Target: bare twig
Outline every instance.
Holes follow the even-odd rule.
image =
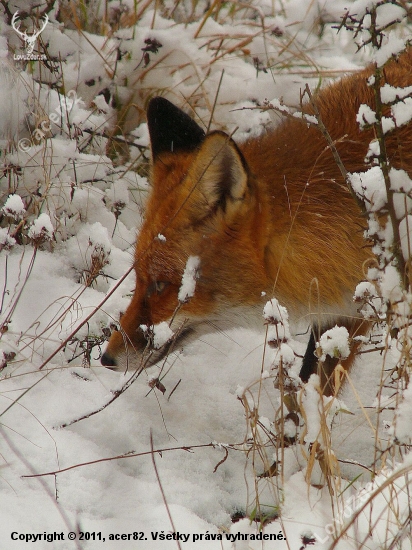
[[[150,432],[150,438],[151,454],[152,462],[155,472],[157,480],[162,496],[163,501],[167,512],[172,529],[172,533],[176,533],[176,529],[173,520],[163,487],[161,481],[157,467],[156,463],[155,458],[153,443],[153,435],[151,430]],[[177,547],[181,550],[181,545],[179,540],[177,540]]]
[[[335,162],[340,171],[349,191],[363,213],[365,213],[365,206],[353,190],[348,178],[348,172],[342,161],[336,146],[336,142],[333,141],[328,130],[323,123],[319,110],[308,85],[306,84],[304,93],[308,96],[310,104],[315,114],[318,123],[317,126],[324,137],[333,156]]]
[[[64,468],[39,474],[34,474],[23,476],[21,477],[35,477],[52,476],[82,467],[105,462],[130,458],[134,458],[142,456],[153,455],[153,453],[158,453],[160,454],[165,452],[181,450],[188,452],[201,448],[216,448],[216,444],[211,442],[206,444],[193,445],[179,446],[166,448],[156,449],[139,453],[133,451],[119,455],[95,460],[77,464]],[[242,448],[242,444],[231,444],[226,446],[233,449]]]
[[[107,402],[97,409],[78,418],[63,424],[58,427],[64,428],[72,425],[83,420],[91,417],[100,412],[106,408],[118,398],[131,386],[144,370],[144,366],[135,371],[125,383],[120,390],[113,392],[113,395]]]

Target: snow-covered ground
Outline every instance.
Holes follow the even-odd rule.
[[[159,364],[146,370],[118,395],[133,373],[120,374],[101,367],[99,357],[105,344],[103,329],[116,322],[128,303],[134,287],[132,272],[117,286],[132,264],[134,238],[141,222],[149,186],[145,177],[148,135],[143,113],[147,98],[157,92],[182,105],[182,97],[191,98],[197,114],[207,126],[217,94],[212,127],[236,132],[236,140],[257,134],[270,122],[270,114],[257,110],[240,110],[282,96],[287,105],[298,105],[300,89],[308,82],[313,88],[369,62],[371,50],[358,50],[350,32],[335,30],[349,2],[330,0],[255,0],[249,5],[225,2],[215,19],[204,15],[207,2],[171,2],[137,2],[138,21],[134,27],[121,26],[114,33],[79,32],[56,21],[57,4],[37,44],[52,62],[14,60],[14,54],[26,54],[25,46],[9,23],[4,5],[0,25],[0,133],[2,172],[0,182],[0,323],[3,328],[0,343],[0,423],[0,548],[109,549],[267,549],[330,548],[333,538],[364,503],[365,508],[338,544],[339,548],[382,548],[397,534],[410,506],[403,470],[411,467],[411,458],[387,457],[394,470],[384,469],[372,486],[366,466],[373,464],[378,438],[389,440],[392,411],[378,417],[376,397],[381,379],[382,355],[378,352],[366,353],[360,359],[340,397],[339,410],[332,423],[332,447],[340,463],[342,477],[332,496],[328,487],[317,484],[321,472],[312,471],[312,485],[306,482],[308,445],[292,445],[277,457],[265,430],[273,430],[274,415],[280,404],[271,368],[276,352],[265,346],[264,317],[260,332],[239,328],[204,335],[168,356],[164,392],[149,383],[159,372]],[[129,158],[113,161],[109,141],[117,116],[112,98],[120,105],[132,104],[123,128],[132,144]],[[254,408],[261,424],[253,435],[265,444],[264,452],[253,445],[247,416]],[[282,476],[260,476],[275,459],[282,460]],[[7,2],[10,13],[28,11],[29,1]],[[295,352],[304,354],[306,335],[289,342]],[[412,34],[412,27],[403,22],[393,31],[404,37]],[[398,360],[396,349],[384,352],[387,366]],[[90,27],[104,15],[101,5],[90,15]],[[107,2],[112,14],[123,5],[134,6],[134,2]],[[411,548],[411,540],[404,537],[397,547]],[[370,506],[368,500],[379,485],[383,487]],[[263,527],[264,514],[273,519]]]

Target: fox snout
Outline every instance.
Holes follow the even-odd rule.
[[[127,370],[130,368],[136,369],[144,362],[145,352],[148,346],[148,340],[144,337],[144,333],[140,326],[128,326],[127,322],[122,326],[122,319],[118,330],[113,331],[107,347],[100,360],[102,365],[113,370]]]
[[[108,352],[104,352],[102,355],[100,360],[102,365],[109,368],[113,368],[113,370],[116,370],[116,365],[117,367],[116,361]]]

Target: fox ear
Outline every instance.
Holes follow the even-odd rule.
[[[195,149],[201,144],[205,137],[205,133],[194,120],[180,109],[164,98],[160,97],[156,97],[150,100],[147,111],[147,119],[150,137],[152,153],[153,158],[163,152],[172,152],[180,150],[191,151]]]
[[[211,209],[219,205],[225,210],[229,202],[234,203],[238,201],[242,201],[245,197],[248,185],[248,172],[245,159],[235,143],[225,132],[216,131],[207,135],[191,168],[191,181],[198,181],[197,188]]]

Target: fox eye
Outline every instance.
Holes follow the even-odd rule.
[[[166,281],[155,281],[151,283],[150,284],[147,289],[146,296],[149,297],[153,295],[154,294],[161,294],[167,287],[170,283]]]
[[[169,282],[165,281],[155,281],[154,284],[156,293],[161,294],[169,284]]]

